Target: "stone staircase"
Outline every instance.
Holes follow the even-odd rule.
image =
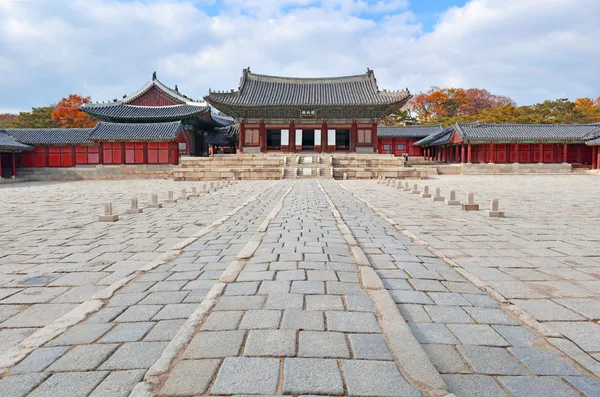
[[[417,169],[406,167],[404,158],[391,155],[373,154],[361,154],[350,153],[346,154],[335,154],[330,159],[334,179],[343,179],[344,175],[349,179],[376,179],[381,177],[385,178],[402,179],[427,179],[428,175],[427,170]]]
[[[233,178],[243,180],[277,180],[283,178],[287,160],[287,157],[283,155],[261,154],[238,154],[234,155],[217,155],[213,157],[181,157],[179,166],[173,170],[173,179],[179,181],[195,181],[229,179]]]
[[[284,171],[284,179],[308,179],[313,178],[326,179],[330,179],[332,174],[329,166],[323,163],[323,158],[319,155],[290,155],[288,158],[289,160]]]

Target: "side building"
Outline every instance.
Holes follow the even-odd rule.
[[[341,77],[323,78],[298,78],[271,76],[252,73],[249,68],[243,71],[238,89],[227,92],[209,91],[206,101],[220,111],[233,117],[239,122],[239,142],[238,151],[248,153],[283,152],[354,152],[373,153],[377,151],[377,123],[381,117],[385,116],[402,108],[411,96],[408,90],[393,92],[379,90],[373,71],[369,69],[365,74]]]
[[[416,142],[426,137],[444,130],[441,125],[429,125],[425,126],[378,126],[378,153],[383,154],[392,154],[396,156],[401,156],[405,154],[409,156],[422,156],[422,151],[420,146],[415,146]]]

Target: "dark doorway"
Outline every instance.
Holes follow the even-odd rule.
[[[313,130],[302,130],[302,150],[305,151],[314,151],[315,139],[315,131]]]
[[[350,130],[336,130],[336,141],[335,139],[336,146],[336,150],[340,150],[342,151],[351,149],[350,148]]]
[[[266,131],[267,143],[267,150],[281,150],[281,130],[268,130]]]

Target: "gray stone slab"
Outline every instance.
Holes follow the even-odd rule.
[[[118,371],[112,372],[97,386],[89,397],[128,397],[136,384],[141,381],[145,372],[144,370],[132,370],[130,371]]]
[[[104,308],[99,311],[86,321],[86,323],[91,324],[108,323],[112,321],[126,310],[128,308],[125,306],[118,307],[110,307]]]
[[[227,311],[223,312],[212,312],[200,329],[209,331],[214,330],[231,330],[236,329],[244,313],[243,311]]]
[[[139,293],[129,293],[117,294],[110,299],[107,305],[108,307],[119,306],[128,306],[135,305],[147,296],[149,292],[141,292]]]
[[[156,323],[156,324],[146,336],[143,341],[170,341],[176,335],[178,331],[185,322],[185,320],[164,320]]]
[[[182,360],[170,371],[168,379],[160,391],[160,396],[173,396],[200,395],[206,392],[220,364],[220,360],[213,359],[209,360]]]
[[[422,346],[436,368],[441,373],[472,373],[472,371],[458,353],[455,347],[451,345],[435,344],[423,344]]]
[[[211,390],[211,394],[221,394],[225,395],[238,394],[264,394],[262,395],[276,394],[279,377],[280,360],[272,358],[228,357],[224,361],[218,373],[214,384]]]
[[[456,293],[444,292],[431,292],[427,294],[435,303],[439,305],[462,306],[471,306],[471,303],[460,294]]]
[[[268,309],[280,310],[295,309],[302,309],[304,304],[304,296],[300,294],[274,294],[268,296],[265,308]]]
[[[347,307],[349,311],[357,311],[374,312],[375,310],[369,297],[361,295],[348,295],[344,297]]]
[[[408,323],[416,339],[421,343],[444,344],[458,344],[459,342],[453,334],[448,329],[444,324],[430,323]]]
[[[425,309],[423,305],[409,304],[397,304],[396,306],[403,317],[407,322],[426,323],[431,323],[432,320]]]
[[[277,310],[248,310],[245,314],[240,324],[239,329],[278,329],[281,317],[281,311]]]
[[[211,358],[219,358],[233,356],[238,356],[244,337],[246,331],[240,330],[234,331],[225,331],[203,332],[196,334],[184,353],[183,357],[188,359]]]
[[[343,302],[341,296],[329,295],[305,295],[306,306],[306,310],[317,310],[321,311],[330,310],[344,310]]]
[[[71,347],[63,346],[55,347],[39,348],[35,350],[21,362],[9,371],[14,374],[42,372],[56,360],[66,353],[66,351]]]
[[[95,345],[80,345],[75,347],[52,364],[48,369],[48,371],[60,372],[69,371],[89,371],[94,370],[100,366],[119,346],[115,344],[97,344]]]
[[[488,295],[478,294],[462,293],[461,296],[470,302],[474,306],[478,307],[482,307],[499,308],[499,303],[489,296]]]
[[[259,294],[285,294],[289,293],[290,289],[291,281],[262,281],[259,290]]]
[[[192,303],[182,303],[178,304],[168,304],[163,307],[156,315],[152,317],[152,320],[155,321],[173,319],[186,319],[198,308],[198,304]]]
[[[449,324],[454,323],[474,323],[474,320],[460,306],[451,306],[425,305],[424,308],[427,312],[433,321],[437,323]]]
[[[2,300],[2,304],[25,304],[46,303],[69,290],[67,287],[31,287],[25,289]]]
[[[114,322],[132,322],[149,321],[162,309],[163,305],[134,305],[125,310],[123,313],[114,319]]]
[[[519,325],[516,321],[511,318],[500,309],[492,308],[470,307],[464,307],[464,310],[472,316],[478,323],[487,324],[512,325]]]
[[[426,293],[418,291],[391,290],[390,289],[390,293],[395,303],[410,304],[433,304],[433,302]]]
[[[100,323],[96,324],[79,324],[72,327],[56,338],[47,343],[46,346],[54,346],[75,345],[92,343],[110,330],[113,324],[107,323]]]
[[[355,359],[378,360],[393,360],[393,357],[382,336],[377,334],[350,334],[348,336]]]
[[[352,396],[382,396],[397,397],[395,396],[417,397],[421,396],[420,391],[409,384],[402,376],[393,362],[370,361],[364,360],[342,360],[342,366],[348,389],[348,394]]]
[[[234,296],[238,296],[255,295],[257,291],[259,286],[259,282],[239,282],[228,284],[225,290],[224,295],[228,296],[232,295]]]
[[[557,302],[567,307],[572,310],[577,312],[590,319],[595,320],[600,320],[600,300],[596,299],[590,299],[583,298],[579,299],[556,299]]]
[[[527,371],[510,355],[506,349],[496,347],[476,346],[469,346],[463,345],[458,347],[459,352],[471,366],[476,373],[491,375],[526,375]]]
[[[138,322],[134,323],[124,323],[118,324],[98,342],[105,343],[130,342],[138,341],[143,338],[146,333],[154,326],[155,322]]]
[[[100,368],[102,370],[113,370],[146,369],[150,367],[160,356],[168,343],[164,342],[131,342],[123,344]]]
[[[500,346],[507,346],[510,344],[488,325],[482,324],[449,324],[448,327],[460,341],[464,345]]]
[[[322,281],[294,281],[292,284],[292,290],[291,288],[292,293],[301,294],[312,294],[323,295],[325,292],[325,283]]]
[[[447,384],[449,391],[459,397],[509,397],[508,395],[491,376],[477,375],[470,375],[448,374],[446,375],[442,375],[442,377]]]
[[[572,385],[581,392],[587,397],[593,397],[600,396],[600,381],[596,379],[590,377],[576,376],[566,376],[565,379]]]
[[[536,348],[522,348],[512,347],[514,348],[509,348],[510,352],[517,357],[520,361],[524,363],[527,368],[537,375],[580,375],[579,370],[569,361],[565,357],[555,350]]]
[[[413,290],[411,286],[405,279],[401,279],[397,278],[398,279],[383,279],[383,283],[385,288],[389,290],[396,290],[413,291]]]
[[[264,304],[266,297],[264,296],[224,296],[219,299],[213,310],[216,311],[228,311],[251,310],[257,310],[262,308]]]
[[[331,359],[297,358],[286,358],[284,362],[284,369],[283,392],[291,394],[307,394],[311,393],[322,394],[341,394],[344,390],[341,374],[337,364],[337,360]]]
[[[248,332],[248,337],[245,344],[244,353],[245,356],[262,356],[269,357],[295,356],[296,352],[296,330],[252,330]]]
[[[516,300],[517,299],[510,301],[540,321],[575,321],[584,320],[585,318],[578,314],[550,300],[544,299]]]
[[[36,304],[22,311],[0,324],[0,327],[6,328],[42,327],[50,323],[59,318],[77,306],[76,304]]]
[[[39,384],[47,378],[48,374],[36,373],[27,374],[5,377],[0,379],[0,397],[24,397]]]
[[[579,345],[582,349],[588,352],[600,352],[600,325],[592,322],[550,322],[549,325],[563,334]]]
[[[102,371],[96,371],[94,372],[79,372],[59,373],[53,375],[37,388],[29,394],[29,397],[48,397],[55,396],[86,397],[108,374],[108,372]]]
[[[176,304],[181,302],[191,293],[188,291],[167,291],[163,292],[152,292],[138,303],[141,305],[153,305]]]
[[[498,378],[501,383],[516,397],[546,396],[559,397],[580,397],[580,394],[571,388],[557,377],[523,376],[503,376]]]
[[[533,347],[536,339],[536,335],[524,327],[520,326],[512,326],[494,325],[493,329],[497,332],[513,346],[520,347]]]
[[[376,318],[373,313],[359,312],[327,311],[326,313],[328,330],[332,331],[370,333],[379,333],[380,329]]]
[[[282,329],[299,330],[299,329],[320,331],[324,330],[324,316],[322,311],[314,311],[292,310],[285,310],[284,313],[281,327]]]
[[[340,282],[330,281],[326,281],[327,289],[327,293],[330,295],[365,295],[366,293],[358,283]]]
[[[338,358],[349,358],[350,354],[345,337],[343,333],[335,332],[300,331],[298,345],[298,356],[303,357],[315,357]]]

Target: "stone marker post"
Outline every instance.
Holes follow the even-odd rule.
[[[409,192],[411,193],[409,194],[420,194],[420,192],[417,184],[414,184],[413,186],[413,190]]]
[[[441,190],[440,188],[436,188],[435,196],[431,199],[435,202],[440,201],[444,201],[444,197],[441,194]]]
[[[176,203],[177,201],[178,200],[174,198],[174,194],[173,191],[168,191],[168,195],[167,200],[163,201],[166,203]]]
[[[197,187],[195,186],[192,187],[192,193],[188,196],[191,197],[199,197],[198,190],[197,192]]]
[[[209,190],[207,191],[212,192],[215,190],[214,187],[214,182],[210,182],[209,186]]]
[[[456,200],[456,194],[455,190],[450,190],[449,195],[449,199],[445,202],[450,206],[461,205],[460,201],[458,200]]]
[[[203,194],[206,194],[207,192],[207,185],[205,184],[202,185],[202,190]]]
[[[478,211],[479,209],[479,205],[474,202],[474,193],[470,192],[467,197],[467,202],[466,204],[462,204],[462,210],[469,211]]]
[[[411,190],[410,184],[409,182],[405,182],[405,184],[403,190],[403,191],[407,191],[407,192]]]
[[[347,180],[347,173],[343,173],[343,180]]]
[[[187,195],[187,192],[185,188],[184,187],[181,191],[181,199],[183,200],[187,200],[189,199]]]
[[[423,193],[421,195],[422,198],[431,198],[432,196],[430,192],[429,191],[429,186],[425,184]]]
[[[151,203],[146,207],[149,208],[162,208],[162,203],[161,205],[158,201],[158,195],[156,194],[152,194],[151,197]]]
[[[129,214],[135,214],[142,213],[144,209],[140,209],[138,204],[138,200],[137,197],[133,197],[131,200],[131,208],[126,210],[126,213]]]
[[[504,213],[503,211],[499,211],[499,200],[497,199],[492,199],[490,203],[490,209],[488,212],[488,216],[491,217],[495,217],[504,218]]]
[[[104,215],[102,215],[98,217],[98,221],[103,222],[114,222],[118,220],[119,216],[113,214],[113,208],[112,203],[105,203],[104,206]]]

